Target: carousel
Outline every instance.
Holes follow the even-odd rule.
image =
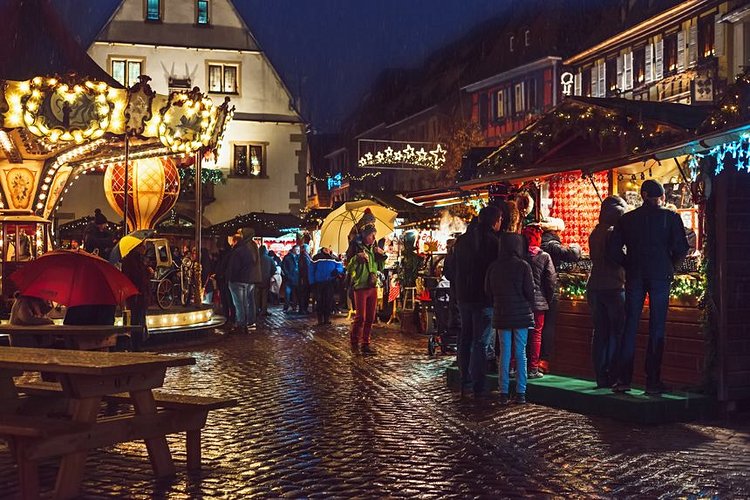
[[[3,80],[4,74],[0,73],[0,287],[2,312],[7,315],[14,286],[8,275],[53,248],[52,218],[63,197],[77,195],[68,192],[78,177],[93,170],[104,171],[103,189],[110,205],[121,216],[127,232],[152,229],[173,209],[180,192],[179,162],[191,159],[197,180],[201,179],[201,162],[204,157],[215,155],[234,108],[227,97],[218,107],[197,88],[163,95],[156,94],[150,87],[148,76],[142,76],[132,88],[121,88],[105,75],[98,79],[72,73],[39,75],[23,80]],[[214,316],[211,306],[200,306],[200,257],[188,268],[172,269],[171,252],[157,236],[153,242],[160,270],[159,282],[169,273],[170,296],[157,301],[160,306],[149,313],[148,322],[153,332],[179,328],[206,328],[223,322],[223,318]],[[202,201],[199,194],[196,198],[196,240],[200,249]],[[192,282],[188,298],[185,290],[174,288]]]

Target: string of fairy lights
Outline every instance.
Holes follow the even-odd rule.
[[[688,300],[696,300],[700,301],[703,297],[706,290],[705,276],[701,275],[676,275],[672,283],[670,291],[670,299],[683,301]],[[585,300],[586,296],[586,276],[571,276],[566,278],[564,282],[560,284],[559,290],[562,297],[571,300]]]

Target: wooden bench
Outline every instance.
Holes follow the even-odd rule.
[[[38,466],[40,458],[32,458],[29,452],[36,446],[51,438],[64,438],[70,435],[88,431],[90,425],[58,419],[41,417],[33,417],[14,415],[0,415],[0,437],[8,441],[11,451],[15,455],[19,470],[19,477],[21,484],[25,486],[22,492],[22,499],[35,499],[39,497],[39,491]]]
[[[162,410],[174,412],[178,415],[184,415],[184,422],[171,422],[168,434],[186,432],[186,443],[187,467],[189,471],[198,471],[201,467],[201,431],[205,425],[209,411],[237,406],[237,401],[232,399],[171,393],[160,390],[154,390],[153,394],[156,407]],[[40,396],[63,396],[63,391],[59,383],[38,381],[16,384],[17,389],[27,395]],[[103,397],[103,401],[121,404],[135,404],[128,393],[119,393]]]
[[[103,325],[84,325],[80,326],[68,325],[32,325],[26,326],[3,324],[0,328],[0,333],[9,335],[11,345],[18,347],[28,347],[45,348],[57,346],[61,346],[67,349],[82,350],[106,350],[116,345],[117,337],[124,336],[130,337],[134,333],[142,333],[144,327],[137,325],[125,326]]]

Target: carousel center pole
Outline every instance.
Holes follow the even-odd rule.
[[[128,198],[129,170],[129,136],[127,133],[125,136],[125,156],[124,160],[125,166],[124,180],[123,199],[123,236],[128,233],[128,209],[129,205]]]
[[[202,196],[202,184],[201,180],[202,174],[202,150],[198,150],[195,154],[195,179],[194,183],[195,189],[195,241],[197,253],[197,261],[194,265],[196,283],[197,281],[195,304],[201,304],[203,295],[203,288],[201,264],[202,260],[202,207],[203,203]]]

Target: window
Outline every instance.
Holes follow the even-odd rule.
[[[646,60],[645,47],[641,47],[633,52],[633,76],[635,85],[645,83],[645,72]]]
[[[481,93],[479,96],[479,103],[478,101],[479,109],[479,121],[480,127],[484,128],[488,125],[489,117],[489,110],[488,95],[485,93]]]
[[[145,17],[146,21],[151,21],[160,22],[162,19],[162,4],[161,0],[145,0]]]
[[[265,145],[261,144],[239,144],[233,143],[231,175],[235,177],[266,177],[266,168]]]
[[[512,52],[514,51],[515,39],[513,35],[512,34],[509,38],[509,51]]]
[[[525,104],[525,100],[524,83],[519,83],[514,86],[514,109],[515,113],[520,114],[525,112],[526,108]]]
[[[604,90],[607,95],[616,95],[618,88],[618,80],[617,57],[613,57],[606,60],[605,67],[606,77],[606,87]]]
[[[715,40],[714,31],[714,16],[710,15],[709,16],[705,16],[699,19],[698,24],[698,44],[699,58],[707,58],[715,55],[715,48],[714,44]]]
[[[591,87],[592,79],[592,67],[588,67],[587,69],[583,70],[582,77],[582,84],[581,95],[587,97],[592,97],[592,85]]]
[[[536,79],[531,79],[526,82],[526,108],[528,111],[533,113],[537,111],[537,92]]]
[[[669,74],[677,70],[678,53],[677,32],[663,38],[664,45],[663,52],[663,68],[664,74]]]
[[[209,4],[208,0],[196,0],[196,24],[200,26],[204,26],[209,25]]]
[[[531,42],[530,34],[530,30],[525,30],[524,36],[525,42],[525,46],[530,46]]]
[[[495,109],[495,117],[496,121],[501,121],[505,119],[509,113],[507,98],[507,94],[508,94],[506,89],[502,89],[497,92],[495,98],[496,98]]]
[[[126,88],[131,86],[138,82],[138,78],[142,73],[143,61],[121,58],[113,58],[111,61],[111,73],[112,77]]]
[[[238,84],[237,80],[238,72],[238,65],[216,64],[208,64],[208,88],[209,92],[213,93],[234,94],[238,94]]]

